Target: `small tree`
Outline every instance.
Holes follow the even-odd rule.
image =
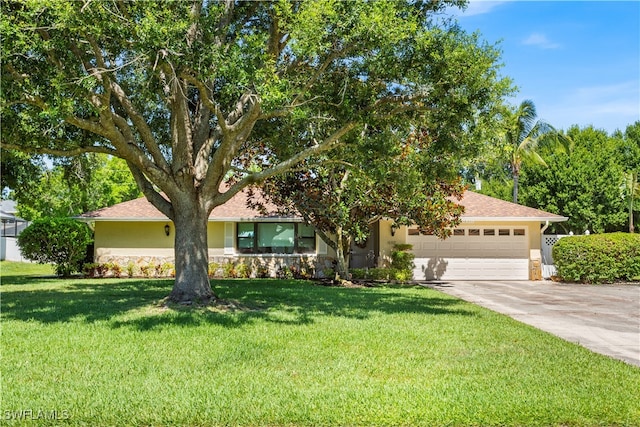
[[[86,225],[69,218],[46,218],[35,221],[18,236],[18,244],[23,256],[39,263],[51,263],[55,265],[56,274],[60,276],[69,276],[72,272],[79,271],[86,254],[87,247],[92,241],[91,231]]]
[[[393,220],[395,226],[414,224],[422,230],[434,233],[440,237],[447,237],[450,229],[458,224],[463,210],[453,199],[460,199],[464,190],[455,170],[454,152],[469,146],[460,140],[458,148],[448,146],[446,138],[421,128],[413,131],[407,136],[390,133],[381,133],[378,138],[370,138],[351,143],[348,150],[336,150],[341,160],[325,161],[321,166],[304,168],[267,181],[261,189],[263,195],[280,209],[282,215],[301,215],[307,223],[313,225],[320,236],[336,253],[336,274],[342,278],[348,278],[349,253],[352,243],[364,242],[370,234],[370,224],[383,218]],[[264,208],[260,197],[251,202],[259,208]]]

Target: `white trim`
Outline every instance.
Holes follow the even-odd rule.
[[[110,217],[106,218],[96,217],[73,217],[77,220],[83,222],[90,222],[94,221],[103,222],[164,222],[171,221],[166,217],[151,217],[153,218],[145,217]],[[223,218],[217,217],[215,218],[210,218],[207,222],[285,222],[291,222],[302,223],[306,222],[302,218],[280,217],[241,218]]]
[[[462,223],[477,222],[543,222],[547,221],[552,222],[560,222],[567,221],[569,217],[462,217]]]
[[[328,251],[328,245],[316,232],[316,253],[319,255],[327,255]]]
[[[232,222],[225,222],[224,229],[224,250],[223,255],[235,255],[235,224]]]
[[[466,218],[462,218],[462,223],[477,222],[538,222],[542,223],[547,221],[550,222],[561,222],[569,220],[567,217],[555,218],[526,217],[468,217]]]

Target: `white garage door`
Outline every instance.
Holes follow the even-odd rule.
[[[444,240],[431,235],[420,235],[417,229],[408,229],[407,243],[412,244],[415,260],[414,279],[422,280],[529,280],[529,254],[527,229],[516,227],[511,228],[485,227],[462,227],[454,230],[454,235]]]

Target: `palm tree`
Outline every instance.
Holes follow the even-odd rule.
[[[628,192],[629,206],[629,233],[634,233],[635,231],[634,220],[633,216],[634,208],[634,199],[640,195],[640,182],[638,182],[638,172],[634,171],[626,173],[625,186]]]
[[[518,204],[518,185],[520,172],[523,162],[527,161],[546,166],[545,160],[535,151],[542,140],[548,140],[561,144],[569,151],[570,139],[557,131],[549,124],[542,120],[538,120],[535,105],[531,100],[525,100],[515,109],[511,109],[504,114],[504,141],[509,151],[509,163],[513,179],[513,202]]]

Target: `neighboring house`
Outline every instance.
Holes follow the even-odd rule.
[[[17,236],[28,226],[28,222],[16,216],[16,202],[12,200],[2,200],[0,203],[0,218],[1,222],[0,235],[0,260],[17,261],[26,261],[21,254],[17,242]]]
[[[548,222],[561,222],[567,218],[467,191],[459,203],[465,207],[462,223],[448,239],[442,240],[434,236],[421,234],[416,227],[391,228],[392,221],[382,220],[372,225],[372,233],[365,246],[353,248],[352,267],[362,267],[388,264],[395,243],[411,243],[416,257],[414,278],[418,280],[471,280],[488,279],[528,280],[535,269],[540,269],[541,231]],[[209,256],[212,262],[242,261],[249,264],[267,266],[272,275],[280,265],[312,264],[318,274],[332,266],[334,252],[301,218],[263,215],[247,207],[246,194],[241,192],[225,204],[214,209],[210,217],[208,230]],[[81,215],[78,219],[90,223],[95,231],[95,262],[156,262],[173,261],[173,249],[174,233],[173,224],[144,198],[141,198]]]

